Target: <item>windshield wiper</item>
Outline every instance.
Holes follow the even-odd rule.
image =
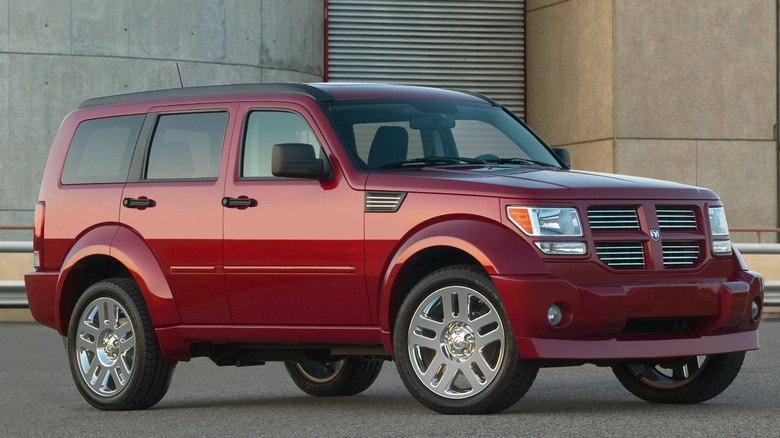
[[[489,163],[508,164],[533,165],[537,165],[547,167],[552,167],[559,168],[560,166],[556,164],[552,164],[531,159],[525,158],[514,157],[512,158],[507,158],[489,159],[485,161]]]
[[[407,165],[430,166],[437,166],[461,164],[484,164],[488,163],[484,160],[466,157],[433,156],[431,157],[416,158],[414,159],[383,164],[378,167],[381,169],[387,169],[400,168]]]

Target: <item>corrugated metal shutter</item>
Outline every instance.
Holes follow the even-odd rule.
[[[520,116],[524,117],[525,99],[524,0],[485,0],[481,1],[427,0],[328,0],[328,80],[336,82],[374,82],[408,84],[467,89],[482,93],[505,105]]]

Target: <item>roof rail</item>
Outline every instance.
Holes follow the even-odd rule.
[[[325,101],[332,100],[333,96],[317,87],[308,84],[298,83],[248,83],[246,84],[214,85],[166,89],[146,91],[93,98],[85,100],[79,105],[80,109],[119,103],[136,102],[154,99],[211,96],[229,94],[280,93],[298,94],[308,96],[318,101]]]

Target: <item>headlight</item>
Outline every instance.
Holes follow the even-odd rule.
[[[723,207],[710,207],[710,229],[712,229],[712,236],[729,236],[729,225],[726,221],[726,213],[723,209]]]
[[[724,209],[723,207],[709,207],[708,212],[710,227],[713,240],[713,252],[717,254],[728,254],[732,252],[729,236],[729,231]]]
[[[578,213],[575,208],[567,207],[539,207],[509,206],[507,209],[508,218],[524,233],[529,236],[536,237],[541,237],[545,236],[554,237],[577,237],[583,235],[582,228]]]

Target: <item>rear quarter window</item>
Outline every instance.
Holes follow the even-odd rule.
[[[61,179],[62,184],[79,184],[122,183],[126,182],[130,165],[135,147],[145,115],[133,115],[90,120],[82,122],[77,128],[70,145],[66,158]]]

